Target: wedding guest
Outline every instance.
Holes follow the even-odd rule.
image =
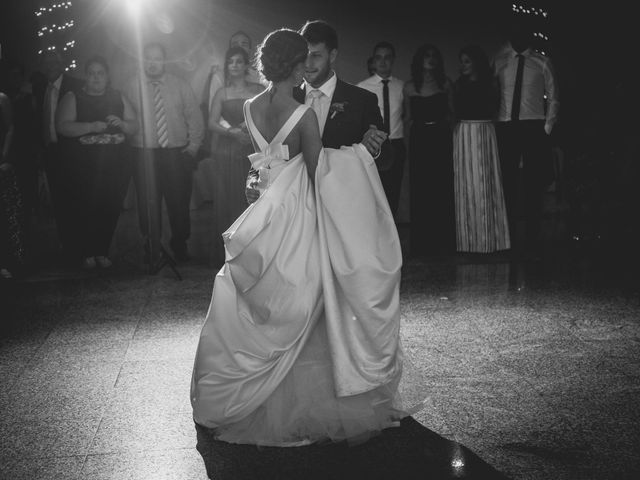
[[[24,257],[24,228],[22,200],[13,164],[10,155],[14,131],[11,103],[9,97],[0,91],[0,279],[8,280],[13,278],[15,270],[23,265]]]
[[[451,253],[455,251],[455,226],[452,145],[452,82],[446,77],[442,55],[436,45],[426,44],[419,47],[414,54],[411,63],[411,80],[404,85],[405,110],[407,121],[405,128],[409,133],[410,187],[410,200],[411,222],[410,245],[411,255],[415,256]]]
[[[503,192],[497,142],[493,122],[497,109],[497,94],[487,56],[479,46],[471,45],[462,49],[459,54],[461,74],[454,84],[454,106],[457,123],[454,130],[454,186],[456,205],[456,233],[457,251],[464,252],[487,253],[510,248],[508,224]]]
[[[39,136],[36,98],[33,93],[31,85],[26,81],[24,64],[14,61],[7,61],[5,85],[5,93],[10,98],[13,115],[14,133],[12,145],[12,153],[15,163],[16,173],[24,205],[25,221],[27,240],[29,244],[29,233],[32,216],[37,207],[38,189],[38,143],[35,141]]]
[[[202,103],[205,125],[209,125],[209,120],[213,106],[213,100],[217,91],[225,86],[225,73],[226,61],[224,67],[216,63],[211,68],[205,84]],[[247,81],[251,83],[261,83],[263,81],[251,61],[253,54],[252,50],[253,46],[252,41],[248,34],[243,31],[238,30],[229,37],[229,41],[228,48],[239,47],[246,51],[249,60],[247,70]],[[229,127],[229,124],[225,124],[226,120],[222,117],[221,122],[223,126]],[[216,137],[214,136],[210,141]]]
[[[77,240],[83,260],[83,267],[89,269],[97,267],[108,268],[113,264],[108,256],[110,246],[131,174],[130,157],[125,149],[125,135],[130,136],[137,131],[138,125],[131,103],[121,93],[109,86],[109,68],[104,58],[95,55],[87,61],[85,69],[86,80],[83,87],[65,94],[61,101],[56,114],[56,125],[61,145],[67,157],[74,165],[74,175],[71,190],[77,215]]]
[[[245,101],[263,91],[264,87],[259,83],[250,82],[247,77],[250,66],[248,52],[240,46],[233,46],[226,52],[224,71],[225,86],[217,91],[213,100],[211,115],[208,127],[219,136],[216,153],[213,159],[213,187],[214,227],[213,264],[218,267],[224,263],[224,248],[222,234],[244,210],[247,206],[244,191],[246,173],[251,165],[247,156],[253,152],[250,139],[244,119],[243,106]],[[225,127],[219,123],[222,117],[229,123],[229,127]]]
[[[192,204],[195,209],[207,200],[213,202],[215,194],[212,185],[214,181],[215,167],[213,160],[218,153],[221,136],[215,129],[205,128],[205,136],[201,147],[198,153],[198,167],[194,177]],[[226,85],[225,73],[227,65],[221,65],[218,60],[211,66],[205,82],[200,107],[202,112],[205,127],[209,126],[213,108],[213,102],[216,92]],[[240,30],[232,34],[229,38],[228,48],[238,47],[243,49],[247,54],[247,82],[252,84],[264,82],[252,64],[253,52],[252,41],[248,34]],[[222,114],[218,121],[223,128],[229,128],[232,126]],[[223,144],[222,151],[225,148]]]
[[[510,26],[508,44],[494,59],[494,74],[498,82],[500,99],[496,131],[499,144],[502,177],[512,245],[531,259],[539,259],[541,254],[541,223],[543,192],[553,178],[552,152],[550,136],[557,120],[559,108],[559,92],[556,76],[551,60],[546,56],[533,50],[530,44],[530,33],[525,24],[514,20]],[[524,192],[524,242],[517,238],[516,230],[519,214],[518,191]]]
[[[367,62],[367,72],[369,76],[371,76],[375,73],[375,69],[374,58],[372,57],[368,57]]]
[[[403,113],[403,95],[404,81],[392,76],[393,66],[396,55],[394,46],[388,42],[380,42],[373,47],[373,65],[375,73],[356,85],[377,95],[380,112],[383,118],[383,130],[387,133],[392,153],[390,162],[378,171],[392,212],[395,216],[398,206],[406,152],[404,136]]]
[[[44,165],[55,218],[57,231],[66,263],[74,265],[81,260],[77,243],[78,236],[73,218],[74,205],[71,197],[70,180],[74,175],[71,162],[60,149],[57,133],[55,127],[55,115],[59,102],[67,92],[76,90],[82,87],[82,81],[65,72],[65,67],[62,57],[55,49],[42,53],[41,66],[46,83],[35,83],[34,89],[42,120],[42,135],[44,147]]]
[[[164,45],[152,42],[146,45],[143,50],[144,71],[142,76],[135,76],[127,84],[125,94],[131,100],[138,119],[143,125],[131,139],[135,157],[134,173],[140,228],[143,235],[147,241],[145,245],[145,261],[151,266],[159,259],[161,232],[161,200],[165,201],[171,229],[170,247],[177,261],[188,261],[190,257],[186,246],[191,233],[190,216],[190,201],[192,189],[192,177],[198,151],[202,143],[204,134],[203,118],[193,90],[185,80],[165,71],[167,56]]]

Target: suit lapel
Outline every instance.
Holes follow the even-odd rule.
[[[331,112],[329,112],[326,120],[322,139],[324,144],[331,144],[336,143],[331,139],[336,139],[336,134],[340,133],[336,129],[336,124],[335,120],[331,118]],[[336,86],[332,97],[329,104],[333,104],[337,102],[345,102],[344,94],[345,96],[344,82],[337,78],[336,79]]]

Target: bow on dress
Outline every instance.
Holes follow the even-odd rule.
[[[289,151],[288,146],[281,143],[275,143],[277,144],[268,145],[263,151],[248,155],[248,157],[254,169],[258,170],[261,169],[270,169],[272,163],[276,162],[289,160]]]

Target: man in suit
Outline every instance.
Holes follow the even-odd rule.
[[[184,79],[165,71],[167,54],[163,44],[151,42],[143,48],[144,75],[134,76],[125,87],[125,92],[134,105],[141,127],[131,140],[135,161],[134,178],[137,194],[140,230],[147,240],[145,260],[152,265],[156,260],[156,253],[160,253],[161,223],[161,205],[164,198],[171,229],[170,247],[177,261],[187,261],[191,258],[186,247],[190,234],[190,201],[192,189],[192,175],[196,160],[196,156],[204,137],[203,119],[193,90]]]
[[[527,25],[514,20],[508,29],[509,45],[497,55],[494,61],[494,68],[500,94],[500,106],[496,128],[499,150],[504,192],[512,244],[516,251],[534,260],[541,257],[541,219],[543,211],[543,194],[553,177],[551,141],[549,137],[556,122],[559,108],[559,92],[554,70],[548,57],[533,50],[530,45],[531,35]],[[524,241],[520,240],[517,226],[520,209],[524,212]],[[520,190],[523,194],[522,208],[519,204]]]
[[[302,86],[294,91],[294,98],[300,102],[312,107],[317,115],[324,147],[338,149],[342,146],[349,146],[360,142],[376,160],[379,166],[389,159],[387,135],[383,130],[383,122],[376,95],[368,91],[340,80],[333,69],[338,53],[338,41],[336,31],[323,20],[307,21],[300,31],[309,44],[309,53],[306,61],[305,80]],[[246,192],[247,199],[250,204],[259,197],[259,191],[254,187],[257,173],[253,170],[249,176]]]
[[[379,170],[380,176],[392,213],[396,215],[398,206],[403,173],[403,168],[407,150],[405,145],[403,119],[403,92],[404,82],[392,75],[393,65],[395,58],[395,48],[390,42],[379,42],[373,48],[373,66],[374,74],[357,85],[377,95],[379,108],[383,117],[384,130],[388,134],[392,152],[392,161],[388,162],[388,168]]]
[[[44,52],[41,61],[41,69],[46,79],[46,83],[35,84],[33,88],[42,124],[42,140],[44,149],[43,158],[56,224],[59,239],[65,259],[70,264],[80,260],[79,250],[76,243],[78,237],[73,213],[74,207],[70,194],[70,182],[75,173],[69,160],[64,155],[58,143],[58,136],[55,129],[55,116],[59,102],[67,92],[81,88],[82,81],[65,73],[63,59],[56,50]]]

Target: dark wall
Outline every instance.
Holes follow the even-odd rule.
[[[30,68],[36,63],[37,57],[37,46],[36,33],[37,25],[36,18],[34,14],[35,8],[35,0],[2,0],[0,3],[0,44],[2,47],[2,57],[20,61],[26,66]]]

